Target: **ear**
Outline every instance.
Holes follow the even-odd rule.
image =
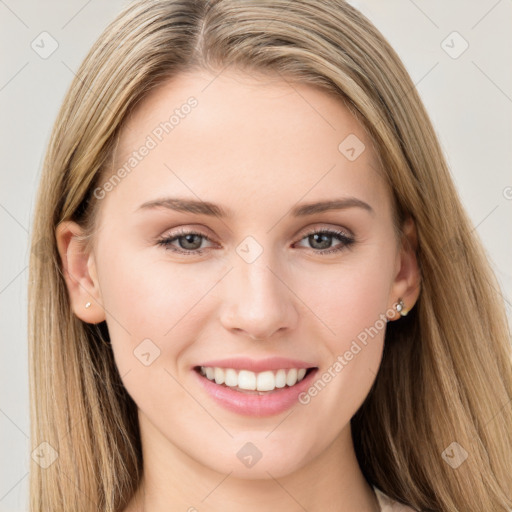
[[[402,317],[395,307],[400,297],[403,300],[405,313],[411,310],[418,299],[420,293],[421,283],[421,276],[416,254],[417,248],[417,233],[414,221],[410,216],[404,222],[402,229],[403,235],[399,252],[397,256],[396,274],[392,285],[388,307],[396,313],[390,320],[397,320]]]
[[[79,237],[84,235],[84,231],[76,222],[64,221],[57,226],[56,233],[57,244],[62,264],[62,271],[68,290],[72,308],[76,316],[85,322],[96,324],[106,319],[97,275],[94,254],[89,254],[86,250],[84,242]],[[90,306],[86,307],[89,302]]]

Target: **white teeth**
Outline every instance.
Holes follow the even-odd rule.
[[[256,385],[258,391],[270,391],[275,389],[275,379],[274,375],[272,371],[266,371],[257,374],[257,387]]]
[[[226,369],[225,374],[225,382],[226,386],[235,387],[238,385],[238,376],[237,372],[233,369]]]
[[[286,383],[286,370],[282,369],[279,369],[276,373],[275,380],[275,384],[276,388],[281,388],[285,387]]]
[[[290,369],[287,374],[286,380],[286,384],[289,386],[293,386],[297,381],[297,369]]]
[[[256,374],[253,372],[245,370],[241,370],[238,375],[238,387],[242,389],[249,390],[256,390],[257,388]]]
[[[292,386],[303,379],[307,370],[304,368],[280,369],[276,371],[266,371],[257,373],[247,370],[236,370],[231,368],[209,367],[200,366],[200,370],[202,375],[220,385],[224,384],[229,387],[252,391],[272,391],[277,388],[283,388],[286,386]]]
[[[216,367],[214,370],[214,378],[216,383],[219,384],[223,384],[225,380],[224,370],[221,368]]]

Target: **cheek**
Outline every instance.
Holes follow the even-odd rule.
[[[200,278],[191,265],[180,266],[161,260],[155,261],[135,255],[117,260],[102,258],[106,263],[99,274],[114,358],[125,388],[140,409],[144,411],[153,419],[161,415],[162,407],[175,412],[172,404],[187,404],[182,416],[183,423],[189,423],[189,417],[202,417],[204,411],[197,407],[177,381],[182,381],[181,356],[197,338],[204,322],[204,310],[201,297],[206,296],[218,278],[207,272],[202,273],[204,279]]]
[[[364,400],[369,391],[377,373],[381,360],[386,328],[386,313],[393,276],[394,252],[375,249],[358,258],[347,258],[343,265],[326,267],[317,273],[307,289],[303,283],[298,293],[300,297],[308,297],[308,305],[320,321],[314,320],[320,326],[311,332],[321,333],[318,345],[319,351],[323,351],[323,368],[319,371],[314,389],[310,388],[302,403],[318,409],[314,414],[320,414],[324,407],[333,412],[334,425],[338,425],[349,420]]]
[[[352,317],[344,316],[345,321],[340,320],[335,324],[336,336],[328,343],[323,339],[329,353],[323,359],[323,364],[309,388],[299,396],[299,402],[304,409],[305,417],[310,418],[307,428],[309,433],[320,439],[332,439],[336,437],[343,426],[348,424],[368,395],[378,372],[383,352],[386,321],[373,316],[367,311],[363,313],[357,312]],[[312,421],[311,417],[319,420]]]
[[[165,261],[165,254],[148,257],[148,252],[131,252],[127,248],[123,258],[116,259],[104,254],[99,254],[99,261],[104,262],[98,269],[98,274],[111,342],[120,371],[128,371],[138,359],[133,360],[138,351],[149,352],[157,367],[164,362],[167,368],[172,369],[177,357],[190,341],[197,337],[194,332],[201,328],[207,296],[209,292],[222,275],[222,269],[206,268],[199,273],[194,265]]]
[[[323,338],[328,344],[331,351],[338,353],[346,348],[351,341],[375,325],[382,328],[381,316],[387,311],[393,272],[393,263],[392,254],[371,254],[366,257],[348,259],[340,265],[329,265],[315,270],[313,279],[304,280],[304,269],[300,270],[294,278],[296,284],[297,296],[305,298],[304,302],[315,315],[322,330]]]

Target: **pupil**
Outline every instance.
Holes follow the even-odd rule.
[[[195,249],[198,247],[194,247],[194,244],[193,239],[196,238],[200,238],[200,236],[195,234],[187,234],[180,238],[185,239],[185,244],[179,244],[183,247],[182,248],[191,249]],[[188,244],[192,244],[192,248],[187,246]],[[199,242],[199,247],[200,245],[200,240]]]
[[[318,233],[314,233],[316,234],[312,235],[313,239],[313,243],[320,243],[321,247],[317,247],[317,248],[324,249],[329,247],[331,235]],[[323,237],[324,238],[323,245],[321,240]]]

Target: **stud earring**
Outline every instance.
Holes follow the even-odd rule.
[[[85,306],[85,308],[89,308],[91,306],[91,302],[87,302]]]
[[[396,306],[396,309],[399,314],[403,317],[403,316],[407,316],[409,310],[405,309],[405,305],[402,298],[399,298],[398,303]]]

